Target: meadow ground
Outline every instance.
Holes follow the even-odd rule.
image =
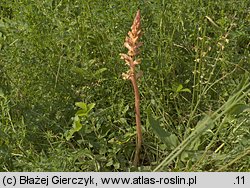
[[[1,0],[0,7],[0,171],[250,171],[250,113],[249,109],[250,93],[249,71],[250,67],[250,0],[237,1],[233,0],[140,0],[136,1],[110,0],[43,0],[39,1],[29,0]],[[128,69],[119,54],[128,52],[123,44],[138,7],[141,11],[142,45],[140,55],[142,62],[137,68],[144,72],[139,81],[140,101],[143,140],[139,166],[135,168],[132,164],[135,148],[136,135],[133,90],[130,82],[122,79],[122,73]]]

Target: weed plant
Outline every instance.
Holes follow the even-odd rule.
[[[249,109],[250,93],[249,81],[250,59],[250,4],[248,0],[235,1],[231,0],[191,0],[185,1],[171,0],[115,1],[88,0],[80,1],[54,0],[33,1],[28,0],[1,0],[0,5],[0,154],[0,171],[250,171],[250,113]],[[137,66],[145,74],[138,82],[140,97],[141,120],[143,136],[140,165],[136,167],[132,164],[136,142],[134,99],[131,83],[122,80],[121,74],[127,71],[123,61],[119,59],[119,54],[124,51],[123,42],[138,7],[141,11],[141,26],[143,31],[141,53],[144,62]]]

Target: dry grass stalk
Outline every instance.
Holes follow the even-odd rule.
[[[123,79],[127,79],[131,80],[133,86],[135,98],[135,103],[136,123],[137,138],[136,141],[136,148],[135,155],[133,163],[136,167],[137,166],[140,160],[140,153],[142,142],[141,120],[140,117],[140,100],[139,91],[137,83],[137,78],[141,76],[142,72],[143,71],[139,71],[137,74],[135,66],[141,63],[141,59],[136,59],[135,57],[140,54],[139,47],[142,46],[142,43],[138,41],[142,34],[141,30],[140,17],[140,10],[138,10],[132,26],[130,32],[129,30],[128,35],[125,40],[124,46],[128,49],[128,53],[126,54],[121,54],[120,53],[121,57],[130,68],[127,72],[122,74],[123,75]]]

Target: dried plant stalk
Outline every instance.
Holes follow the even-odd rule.
[[[140,117],[140,98],[139,91],[137,83],[137,78],[141,76],[143,71],[139,71],[137,74],[135,69],[136,65],[137,65],[141,63],[141,59],[136,59],[135,57],[140,54],[139,47],[143,45],[141,44],[143,43],[139,42],[139,37],[140,39],[142,32],[141,34],[140,14],[140,10],[138,10],[132,26],[130,32],[129,30],[128,35],[125,40],[124,46],[128,49],[128,53],[126,54],[121,54],[120,53],[121,57],[130,68],[127,72],[122,74],[124,79],[128,79],[131,80],[133,86],[135,98],[135,105],[136,125],[137,136],[136,143],[136,148],[135,155],[133,163],[136,167],[137,166],[140,160],[140,153],[142,142],[141,120]]]

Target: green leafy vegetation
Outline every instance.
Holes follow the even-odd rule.
[[[235,1],[231,0],[190,0],[186,1],[174,0],[170,1],[164,0],[116,1],[86,0],[82,1],[56,0],[1,0],[0,7],[0,171],[250,171],[250,166],[250,49],[250,0]],[[142,45],[140,56],[142,60],[138,68],[143,71],[143,76],[138,81],[140,96],[141,123],[143,140],[138,168],[132,164],[135,153],[136,139],[134,96],[131,83],[122,79],[122,75],[127,69],[119,54],[127,49],[123,46],[125,36],[129,30],[138,7],[141,12]]]

